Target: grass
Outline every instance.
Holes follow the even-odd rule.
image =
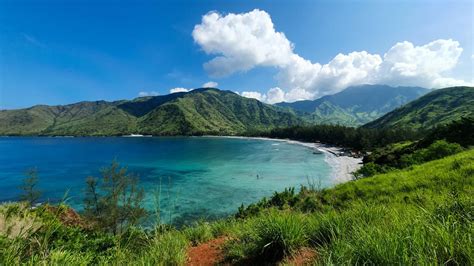
[[[474,265],[474,259],[474,198],[474,149],[448,157],[416,166],[339,185],[326,190],[302,189],[299,193],[289,190],[276,194],[269,199],[240,210],[238,217],[209,222],[202,221],[179,230],[164,226],[158,226],[151,231],[132,227],[124,233],[116,236],[77,226],[66,226],[60,221],[58,213],[52,213],[43,207],[28,209],[19,204],[3,204],[0,209],[0,225],[7,225],[0,229],[0,265],[34,264],[66,264],[70,265],[101,264],[182,265],[186,263],[188,248],[224,234],[228,239],[224,248],[225,258],[229,263],[244,264],[275,263],[298,253],[303,247],[315,250],[314,264],[339,264],[424,265],[429,264]],[[61,212],[67,207],[62,205],[56,212]]]

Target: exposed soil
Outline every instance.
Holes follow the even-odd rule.
[[[85,221],[74,209],[70,208],[64,209],[66,210],[61,210],[57,207],[53,206],[46,206],[47,210],[52,213],[55,214],[62,223],[67,226],[77,226],[83,228],[89,228],[90,224]]]
[[[223,250],[222,250],[224,242],[228,240],[228,237],[223,236],[198,245],[193,247],[189,248],[188,253],[188,257],[187,266],[210,266],[220,264],[222,264],[223,258],[224,258],[223,254]]]
[[[286,258],[283,262],[286,264],[291,265],[298,266],[311,265],[314,260],[315,260],[316,256],[317,255],[315,250],[308,248],[301,248],[296,254],[291,257]]]

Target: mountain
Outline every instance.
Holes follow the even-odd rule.
[[[277,106],[289,108],[301,113],[307,121],[320,124],[339,124],[353,126],[361,125],[377,118],[396,108],[429,92],[430,90],[418,87],[392,87],[384,85],[363,85],[359,86],[353,86],[333,95],[327,95],[315,100],[298,101],[291,103],[284,102],[276,104]]]
[[[279,107],[262,103],[254,99],[242,97],[232,92],[209,88],[202,88],[188,92],[176,93],[162,96],[142,97],[127,101],[105,102],[107,101],[81,102],[69,105],[53,106],[39,105],[24,109],[0,111],[0,135],[63,135],[84,136],[122,135],[135,133],[140,134],[165,135],[223,134],[240,134],[249,130],[266,129],[278,126],[282,127],[301,124],[302,120],[292,112]]]
[[[453,121],[458,120],[462,117],[470,117],[474,116],[474,87],[452,87],[436,90],[427,94],[401,107],[390,112],[376,120],[364,125],[364,127],[371,128],[402,127],[409,127],[417,129],[419,128],[428,129],[438,125],[446,124]]]

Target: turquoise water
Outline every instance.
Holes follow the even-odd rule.
[[[210,137],[168,137],[134,138],[117,137],[101,138],[8,137],[7,137],[1,137],[0,142],[0,201],[10,201],[17,200],[20,193],[18,188],[26,170],[32,167],[37,167],[39,175],[39,186],[43,193],[42,201],[60,201],[68,190],[67,202],[80,210],[82,202],[81,196],[87,176],[99,176],[99,169],[108,165],[114,159],[140,177],[140,185],[144,187],[146,192],[145,204],[147,209],[154,210],[159,209],[162,222],[186,223],[199,219],[212,219],[233,214],[242,203],[246,205],[287,187],[298,187],[313,181],[324,187],[332,185],[330,175],[331,167],[325,162],[323,154],[314,154],[312,149],[299,145],[274,141]]]

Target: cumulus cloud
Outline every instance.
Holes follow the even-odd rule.
[[[247,13],[222,15],[216,12],[211,12],[203,16],[201,23],[195,26],[192,35],[196,43],[202,48],[204,52],[215,57],[203,65],[205,69],[211,77],[224,77],[237,72],[247,71],[256,67],[275,67],[279,70],[276,76],[279,87],[270,89],[266,94],[255,92],[247,92],[241,93],[253,98],[259,98],[270,103],[282,98],[286,101],[292,101],[304,99],[310,99],[338,92],[349,86],[363,84],[377,84],[419,86],[434,88],[456,85],[469,85],[468,82],[451,78],[446,74],[456,66],[463,50],[457,41],[450,39],[441,39],[419,46],[407,41],[397,43],[389,49],[384,55],[372,54],[366,51],[356,51],[346,54],[339,54],[327,63],[312,62],[300,56],[294,52],[294,46],[286,37],[284,33],[276,31],[270,15],[264,11],[256,9]]]
[[[218,87],[218,83],[213,81],[210,81],[205,83],[201,86],[204,88],[216,88]]]
[[[240,95],[247,98],[251,98],[256,99],[260,101],[266,101],[266,95],[263,94],[259,92],[253,91],[243,91]]]
[[[180,87],[171,89],[170,90],[169,92],[172,93],[184,92],[188,92],[192,89],[189,89],[185,88]]]
[[[205,64],[204,67],[211,76],[218,77],[226,76],[236,72],[249,70],[257,66],[284,66],[293,53],[291,44],[284,34],[275,31],[273,23],[268,13],[256,9],[250,12],[241,14],[230,14],[223,16],[215,12],[211,12],[203,16],[201,24],[195,25],[192,35],[196,43],[200,45],[207,54],[219,55]]]
[[[142,91],[140,92],[139,92],[138,96],[141,97],[151,96],[155,96],[159,95],[159,93],[155,91]]]

